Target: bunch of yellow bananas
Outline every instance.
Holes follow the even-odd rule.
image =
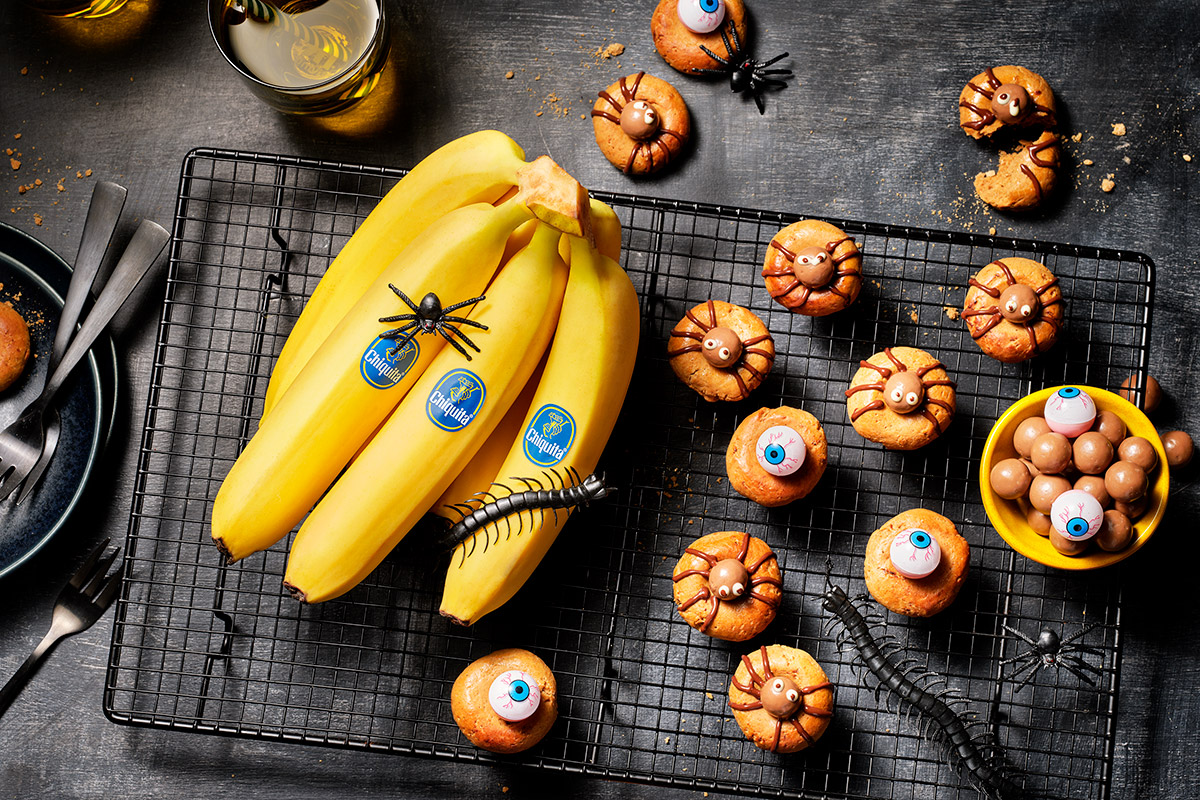
[[[318,602],[339,596],[361,582],[424,515],[442,503],[461,503],[492,486],[499,476],[591,473],[612,430],[630,380],[639,334],[638,304],[631,281],[617,263],[621,230],[615,215],[545,156],[527,164],[519,147],[503,133],[482,131],[451,142],[422,161],[387,194],[335,259],[303,311],[276,363],[259,428],[224,480],[212,509],[212,538],[232,561],[276,544],[303,520],[291,547],[284,584],[301,601]],[[487,548],[455,553],[448,575],[441,612],[467,625],[505,602],[527,579],[562,527],[558,516],[532,515],[533,529]]]

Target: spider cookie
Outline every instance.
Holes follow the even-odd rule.
[[[975,139],[988,138],[1005,127],[1024,128],[1033,126],[1052,127],[1056,124],[1054,96],[1049,84],[1039,75],[1021,66],[998,66],[986,70],[972,78],[961,91],[959,99],[959,125],[967,135]]]
[[[862,361],[846,393],[848,414],[856,431],[865,438],[896,450],[914,450],[935,440],[949,425],[955,412],[956,386],[940,362],[922,350],[906,347],[888,348]]]
[[[537,744],[552,727],[557,717],[556,681],[552,672],[542,660],[529,651],[513,648],[496,651],[473,662],[458,676],[452,687],[451,708],[453,717],[465,736],[476,746],[496,753],[514,753],[523,751]]]
[[[974,180],[974,187],[979,198],[993,207],[1002,210],[1017,210],[1030,209],[1039,206],[1055,187],[1060,160],[1059,137],[1051,132],[1044,130],[1036,140],[1021,141],[1016,149],[1001,154],[997,170],[977,174]]]
[[[876,601],[896,613],[913,617],[928,617],[942,611],[954,601],[965,579],[969,560],[969,545],[948,518],[926,509],[918,508],[906,511],[892,518],[871,535],[867,545],[864,567],[867,589]]]
[[[773,340],[762,321],[747,309],[721,301],[709,300],[691,309],[671,332],[667,351],[672,369],[681,380],[710,402],[719,400],[740,401],[761,384],[774,362],[775,352]]]
[[[861,288],[861,255],[853,240],[833,225],[817,220],[802,220],[786,227],[776,234],[767,250],[762,273],[768,291],[772,298],[791,311],[809,316],[824,316],[842,310],[855,301]]]
[[[677,90],[666,82],[641,72],[623,78],[601,91],[591,113],[596,141],[606,158],[626,174],[645,175],[659,171],[679,155],[687,143],[690,133],[690,119],[686,104]]]
[[[732,678],[729,694],[729,706],[737,723],[748,739],[760,749],[782,753],[798,752],[814,745],[827,729],[832,719],[834,689],[820,665],[806,651],[781,645],[769,645],[743,657]]]
[[[820,422],[811,413],[785,406],[773,409],[763,408],[749,415],[736,429],[727,448],[726,467],[731,486],[740,494],[763,506],[777,507],[805,497],[812,491],[822,476],[827,464],[827,440]]]
[[[765,542],[744,532],[727,531],[709,534],[700,538],[687,548],[673,571],[674,598],[681,616],[693,628],[715,638],[730,641],[745,641],[761,633],[774,619],[782,594],[780,572],[775,554]]]
[[[1049,349],[1055,342],[1063,317],[1063,298],[1057,277],[1041,264],[1030,259],[1011,257],[991,262],[970,279],[962,317],[972,337],[986,354],[1002,362],[1013,363],[1029,359]]]
[[[680,72],[693,73],[699,70],[720,68],[721,63],[710,54],[727,54],[727,48],[723,47],[722,32],[731,29],[739,42],[746,42],[748,33],[744,0],[661,0],[654,11],[651,21],[651,31],[655,48],[669,65]]]

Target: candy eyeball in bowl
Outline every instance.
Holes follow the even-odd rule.
[[[985,444],[978,474],[980,494],[990,524],[1006,543],[1019,553],[1046,566],[1068,570],[1088,570],[1108,566],[1131,556],[1149,541],[1165,515],[1169,491],[1169,465],[1163,463],[1165,450],[1154,425],[1141,410],[1115,393],[1094,386],[1073,385],[1045,388],[1015,401],[995,422]],[[1110,443],[1136,439],[1127,449],[1146,441],[1159,465],[1132,489],[1126,502],[1106,488],[1111,483],[1116,489],[1136,482],[1116,480],[1126,472],[1144,472],[1135,462],[1112,461],[1118,454],[1101,445],[1093,431],[1103,435]],[[1036,465],[1040,461],[1047,466],[1032,443],[1051,437],[1071,440],[1071,459],[1046,471]],[[1110,548],[1113,524],[1127,520],[1133,536],[1122,539],[1122,546]],[[1026,494],[1018,490],[1024,487],[1026,474],[1032,475]],[[1031,516],[1042,521],[1040,527],[1030,520]]]

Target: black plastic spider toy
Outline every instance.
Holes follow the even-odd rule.
[[[765,69],[789,55],[787,51],[764,62],[753,59],[743,52],[736,26],[730,24],[720,29],[721,37],[727,52],[727,58],[721,57],[703,45],[698,45],[703,52],[723,66],[717,69],[693,68],[693,73],[704,74],[729,74],[731,91],[736,93],[749,92],[753,98],[760,114],[765,114],[765,105],[762,95],[765,88],[786,88],[787,82],[781,78],[793,76],[791,69]],[[732,45],[726,30],[727,26],[733,34]]]
[[[437,295],[432,292],[426,294],[418,305],[394,285],[389,284],[389,288],[409,306],[414,312],[380,318],[380,322],[409,321],[405,326],[380,333],[380,337],[397,340],[395,349],[397,353],[418,334],[438,333],[470,361],[472,357],[450,334],[455,335],[477,352],[481,352],[479,347],[453,324],[468,325],[487,331],[487,325],[462,317],[448,316],[449,312],[483,301],[486,296],[480,296],[459,302],[443,308]]]
[[[1004,628],[1031,646],[1023,652],[1000,662],[1000,667],[1014,663],[1021,664],[1007,679],[1014,679],[1024,671],[1030,670],[1020,684],[1013,690],[1014,694],[1030,683],[1041,668],[1062,668],[1094,687],[1101,670],[1080,658],[1075,653],[1089,654],[1103,657],[1103,652],[1093,647],[1075,643],[1099,624],[1094,623],[1065,639],[1060,638],[1058,633],[1047,627],[1043,628],[1036,640],[1005,624]]]

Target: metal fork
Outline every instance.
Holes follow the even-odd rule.
[[[112,603],[118,590],[125,567],[123,562],[112,574],[108,574],[118,554],[118,549],[102,559],[101,555],[109,543],[107,537],[91,554],[62,590],[54,607],[50,630],[0,692],[0,716],[5,711],[49,651],[64,637],[78,633],[88,628],[98,620]]]
[[[70,372],[81,360],[156,260],[170,238],[170,233],[150,220],[143,220],[77,334],[73,339],[61,362],[50,377],[43,391],[8,428],[0,433],[0,474],[9,473],[0,484],[0,500],[4,499],[22,482],[32,469],[43,449],[45,424],[44,415],[49,403],[68,377]]]
[[[61,360],[74,333],[79,316],[116,228],[127,194],[126,188],[109,181],[100,181],[94,187],[78,251],[47,366],[47,376],[51,375]],[[61,417],[56,407],[50,407],[41,454],[25,481],[17,498],[17,504],[21,504],[37,485],[56,450],[61,430]]]

